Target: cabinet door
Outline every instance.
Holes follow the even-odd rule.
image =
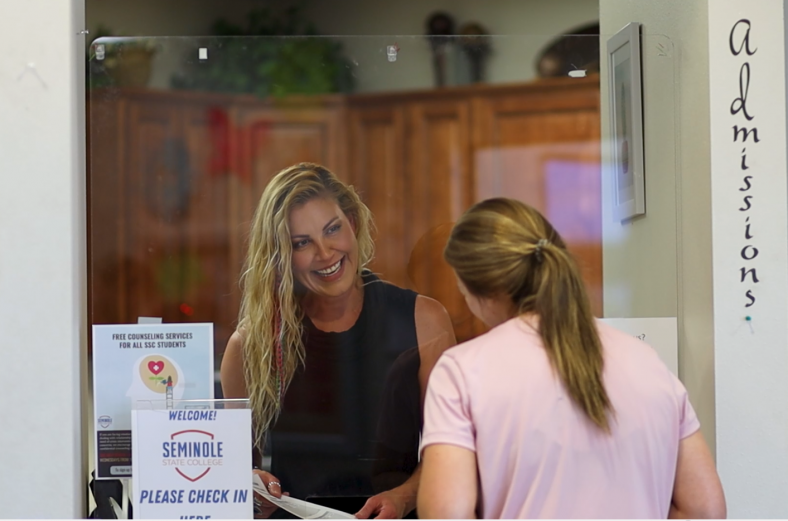
[[[121,322],[125,308],[126,288],[123,282],[125,278],[125,219],[120,209],[124,201],[124,192],[121,138],[123,128],[121,123],[125,105],[122,100],[108,99],[98,93],[90,97],[88,105],[88,116],[86,120],[88,132],[87,149],[87,209],[88,213],[87,230],[88,260],[88,300],[90,308],[90,323],[95,324],[112,324]]]
[[[409,277],[418,292],[441,302],[450,314],[458,341],[464,341],[484,331],[484,325],[473,316],[458,289],[453,271],[443,258],[443,251],[453,224],[473,201],[473,181],[471,173],[470,102],[464,99],[443,101],[415,101],[408,104],[408,132],[406,182],[405,192],[407,247],[409,254],[407,269]]]
[[[230,241],[230,263],[240,275],[246,253],[247,240],[253,215],[263,191],[272,177],[285,168],[301,162],[311,162],[323,165],[341,177],[346,169],[343,128],[344,107],[340,104],[315,101],[308,104],[292,102],[278,106],[271,104],[240,104],[235,107],[231,116],[235,131],[233,142],[237,145],[233,153],[232,174],[228,188],[230,211],[229,219]]]
[[[180,230],[188,225],[191,184],[190,162],[181,132],[181,109],[170,102],[142,99],[131,99],[126,115],[122,173],[124,188],[123,195],[117,202],[123,220],[117,231],[125,236],[124,265],[120,272],[125,295],[120,312],[122,322],[135,322],[138,316],[162,317],[165,322],[179,322],[182,318],[179,309],[183,279],[177,276],[182,260],[183,235]]]
[[[375,243],[376,247],[375,258],[370,268],[383,279],[402,287],[411,287],[406,270],[408,256],[406,238],[404,178],[405,112],[401,106],[394,105],[352,107],[349,111],[349,140],[348,147],[350,171],[349,179],[372,212],[376,225]]]
[[[596,315],[602,317],[602,266],[600,132],[598,79],[591,78],[582,80],[553,81],[543,87],[537,84],[516,89],[504,90],[495,95],[480,96],[474,100],[474,137],[475,199],[480,200],[490,197],[501,196],[519,199],[537,208],[554,224],[578,262]]]
[[[177,272],[181,279],[180,297],[182,302],[179,310],[192,322],[214,322],[215,346],[221,350],[233,332],[237,317],[240,294],[238,286],[239,268],[230,263],[230,248],[231,240],[229,226],[230,207],[229,194],[234,178],[231,159],[233,130],[230,124],[228,105],[212,104],[199,100],[181,105],[180,112],[181,129],[180,133],[188,160],[190,178],[188,218],[183,220],[177,232],[183,240],[178,258]]]
[[[114,103],[115,114],[110,119],[100,104],[92,113],[90,205],[91,223],[91,292],[94,323],[134,323],[140,315],[160,317],[169,322],[192,321],[228,322],[227,317],[220,316],[222,307],[213,297],[227,293],[227,270],[222,261],[226,233],[218,232],[227,207],[222,186],[209,177],[206,167],[211,143],[208,128],[207,107],[186,105],[163,97],[131,95]]]

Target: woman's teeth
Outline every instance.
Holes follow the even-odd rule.
[[[323,276],[329,276],[337,272],[339,269],[341,265],[342,260],[340,259],[337,263],[330,267],[322,270],[317,270],[317,273]]]

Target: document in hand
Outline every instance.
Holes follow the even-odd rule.
[[[274,497],[270,494],[259,476],[255,474],[253,476],[253,491],[280,508],[302,519],[355,519],[355,516],[344,512],[286,496],[279,498]]]

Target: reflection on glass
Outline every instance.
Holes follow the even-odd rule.
[[[501,68],[501,56],[515,56],[517,48],[539,46],[529,37],[484,37],[492,50],[487,75],[507,81],[499,84],[453,80],[464,75],[447,73],[447,88],[434,90],[429,41],[422,37],[374,37],[334,40],[317,38],[99,39],[91,47],[89,118],[91,323],[134,323],[139,316],[163,317],[164,322],[213,322],[218,368],[224,348],[237,326],[242,295],[240,283],[255,206],[274,174],[303,161],[324,165],[357,191],[375,219],[375,255],[365,276],[364,296],[374,302],[382,280],[434,299],[446,310],[458,342],[485,332],[485,326],[472,316],[441,253],[453,223],[473,202],[500,195],[519,199],[537,208],[556,226],[580,264],[596,314],[602,316],[602,269],[599,82],[597,74],[582,78],[559,77],[527,81],[536,74],[531,60]],[[282,416],[273,429],[273,466],[288,489],[302,496],[313,494],[368,495],[400,483],[415,468],[421,401],[419,385],[402,384],[424,378],[414,339],[397,341],[401,332],[372,327],[370,339],[346,341],[305,320],[305,332],[332,349],[309,351],[284,398]],[[314,465],[332,469],[331,476],[346,475],[344,485],[320,483]],[[598,48],[598,36],[577,36],[571,49]],[[465,66],[450,53],[445,56],[449,73]],[[396,60],[389,61],[389,47],[397,44]],[[398,460],[388,469],[374,463]]]

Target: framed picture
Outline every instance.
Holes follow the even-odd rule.
[[[614,215],[617,220],[624,221],[645,213],[645,191],[641,70],[640,23],[629,23],[607,41],[607,55],[609,94],[611,159],[614,178]]]

